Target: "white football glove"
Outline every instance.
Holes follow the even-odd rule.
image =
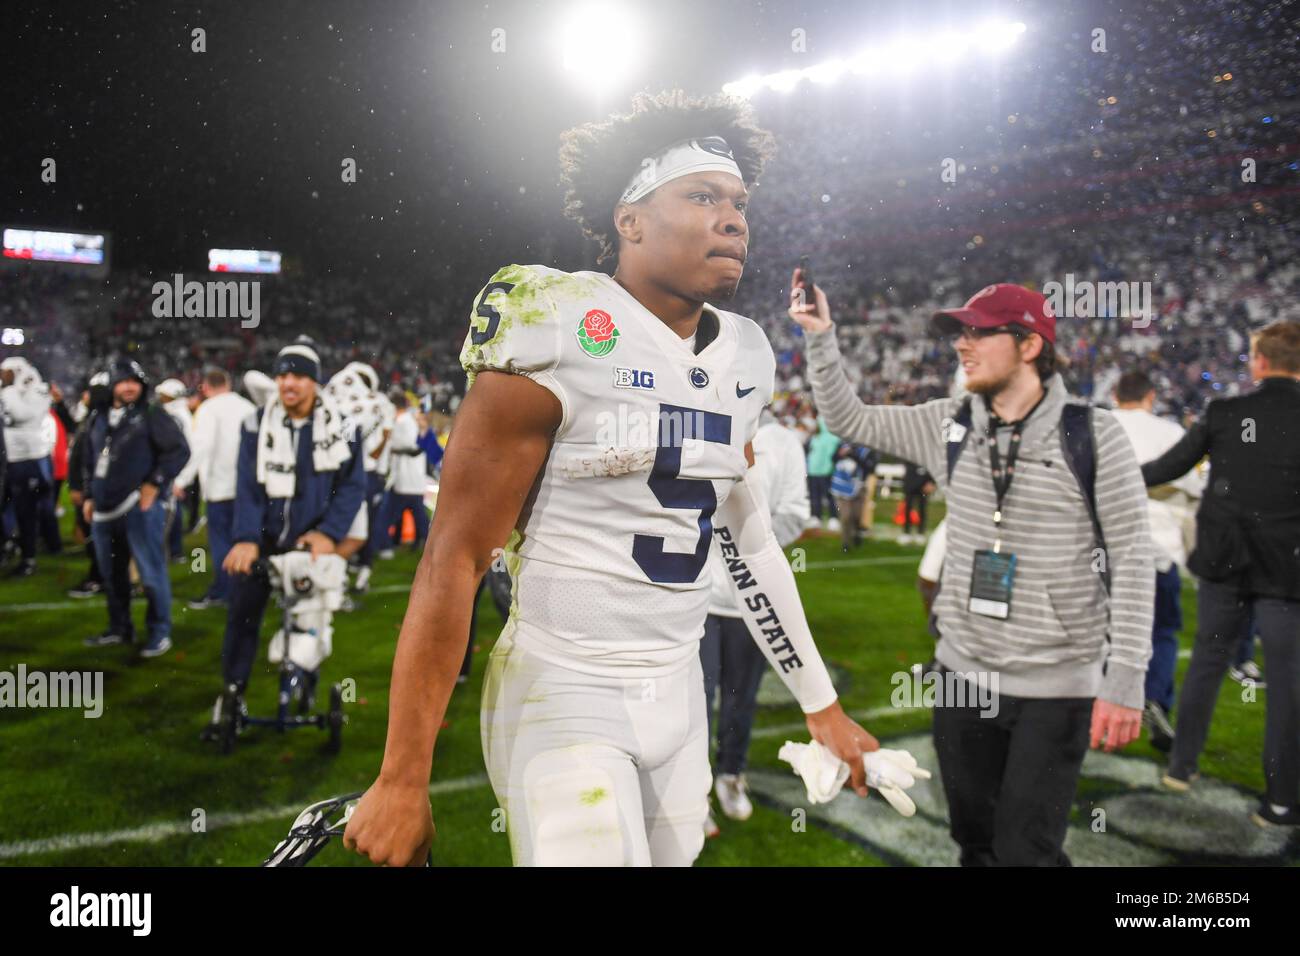
[[[787,741],[777,754],[804,780],[809,801],[814,804],[829,802],[837,795],[850,775],[849,765],[815,740],[807,744]],[[904,791],[914,786],[917,779],[931,779],[931,772],[919,767],[915,758],[908,751],[882,749],[862,755],[868,788],[875,788],[902,816],[911,817],[916,813],[916,805]]]
[[[817,741],[813,740],[807,744],[786,741],[778,753],[779,758],[791,765],[795,773],[803,779],[809,802],[813,804],[827,803],[837,795],[850,775],[850,767]]]
[[[903,817],[912,817],[916,811],[915,803],[904,791],[911,788],[918,779],[931,779],[930,771],[919,767],[915,758],[905,750],[880,749],[863,755],[864,766],[868,787],[874,787]]]

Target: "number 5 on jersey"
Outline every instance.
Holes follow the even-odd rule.
[[[515,286],[514,283],[499,281],[489,283],[483,290],[475,309],[475,315],[489,320],[483,330],[473,328],[471,334],[471,340],[474,345],[482,345],[493,339],[497,333],[500,321],[500,312],[494,307],[487,304],[487,298],[495,292],[500,291],[508,295]]]
[[[731,440],[731,416],[668,404],[660,404],[657,451],[648,483],[657,500],[666,508],[699,510],[699,538],[693,553],[665,552],[663,536],[634,534],[633,558],[651,581],[658,583],[690,583],[695,581],[708,558],[712,528],[711,518],[717,507],[717,496],[711,479],[680,478],[683,442],[687,437],[729,445]]]

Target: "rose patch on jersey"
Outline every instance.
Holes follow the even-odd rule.
[[[577,338],[584,352],[595,358],[601,358],[613,351],[620,334],[610,314],[600,309],[590,309],[585,315],[578,325],[576,331]]]

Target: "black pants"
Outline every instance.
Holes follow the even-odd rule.
[[[1262,641],[1267,670],[1267,689],[1258,692],[1266,704],[1266,722],[1263,757],[1267,801],[1287,807],[1300,806],[1300,602],[1271,598],[1252,598],[1242,594],[1233,586],[1203,580],[1199,582],[1197,631],[1192,657],[1182,685],[1174,745],[1170,756],[1169,773],[1187,779],[1197,768],[1198,759],[1207,738],[1214,708],[1224,676],[1236,657],[1246,623],[1253,609],[1256,630]]]
[[[92,525],[85,520],[82,507],[73,508],[75,525],[81,532],[85,540],[84,549],[89,562],[89,566],[86,580],[92,582],[103,584],[104,580],[99,568],[92,533]]]
[[[6,489],[7,501],[13,502],[22,559],[28,561],[35,560],[42,501],[50,492],[52,480],[48,458],[8,462],[6,476]]]
[[[47,551],[53,554],[62,553],[61,531],[56,514],[56,509],[63,482],[61,479],[53,479],[49,490],[41,498],[39,504],[38,523],[39,533],[45,545]]]
[[[224,683],[247,686],[258,648],[260,627],[271,592],[269,577],[265,573],[231,574],[227,619],[223,643],[222,666]],[[261,554],[268,555],[264,549]]]
[[[719,774],[739,774],[744,772],[756,709],[756,701],[762,677],[767,668],[767,659],[754,641],[741,618],[711,615],[707,617],[700,651],[711,740],[716,729],[717,746],[714,767]],[[717,719],[714,718],[714,696],[720,690]]]
[[[928,496],[920,492],[920,491],[906,493],[904,501],[904,533],[911,533],[913,525],[912,518],[913,509],[917,512],[919,522],[916,526],[917,531],[924,533],[926,528]]]
[[[933,735],[950,814],[952,837],[960,846],[962,866],[1070,866],[1063,847],[1082,762],[1088,748],[1093,698],[1027,698],[998,694],[996,716],[983,716],[969,693],[966,706],[952,706],[948,699],[934,709]],[[939,667],[946,680],[951,672]]]
[[[811,516],[820,521],[823,514],[823,507],[833,515],[834,507],[830,497],[830,476],[813,476],[809,475],[808,482]]]

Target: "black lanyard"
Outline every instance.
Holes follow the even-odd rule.
[[[1003,423],[989,408],[989,418],[987,432],[992,477],[996,498],[996,504],[993,519],[995,531],[994,553],[1000,553],[1000,526],[1003,519],[1003,504],[1011,486],[1018,457],[1024,425],[1041,404],[1046,396],[1046,388],[1044,393],[1027,414],[1014,423]],[[1004,465],[996,436],[998,427],[1010,424],[1012,431]]]
[[[994,553],[1000,552],[1000,526],[1003,519],[1003,504],[1013,479],[1021,441],[1024,419],[1013,424],[1005,464],[1003,462],[997,439],[997,428],[991,416],[988,429],[989,454],[992,473],[992,479],[996,497],[996,504],[993,516],[995,534]]]

